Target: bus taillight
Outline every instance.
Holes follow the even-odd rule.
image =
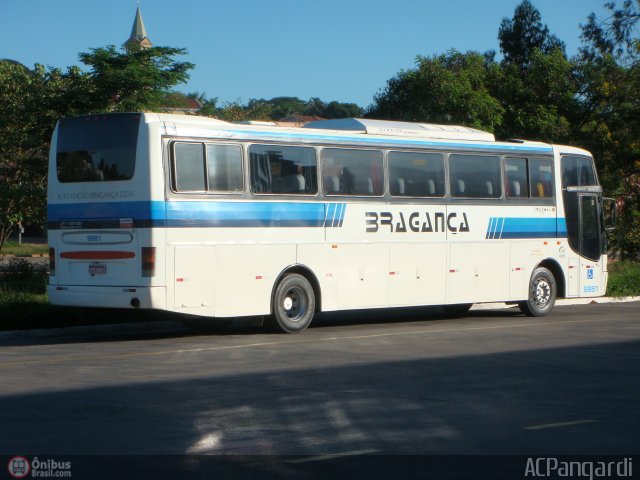
[[[49,248],[49,276],[55,276],[56,272],[56,270],[55,249],[52,247]]]
[[[141,260],[142,274],[143,277],[154,277],[155,275],[156,247],[142,247],[142,256]]]

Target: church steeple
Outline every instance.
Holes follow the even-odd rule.
[[[153,45],[147,36],[139,5],[137,9],[130,37],[125,43],[125,47],[129,50],[144,49],[150,48]]]

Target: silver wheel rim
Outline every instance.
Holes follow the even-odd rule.
[[[551,297],[551,286],[549,282],[544,278],[540,278],[535,282],[533,292],[534,299],[536,304],[542,307],[547,305]]]

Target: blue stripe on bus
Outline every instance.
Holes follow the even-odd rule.
[[[56,224],[67,221],[85,221],[95,224],[101,220],[109,219],[132,218],[135,226],[168,227],[338,227],[346,209],[346,204],[326,203],[262,202],[211,202],[191,201],[169,202],[158,201],[154,202],[123,202],[68,204],[48,204],[48,222],[53,229]]]
[[[253,202],[252,202],[166,202],[166,214],[167,226],[277,226],[292,226],[321,227],[324,222],[324,205],[320,203]]]
[[[525,218],[503,217],[490,217],[488,224],[485,239],[508,239],[531,238],[547,238],[566,237],[567,233],[566,228],[566,220],[563,218]]]
[[[53,230],[66,221],[83,221],[89,223],[91,228],[99,228],[105,221],[131,218],[135,226],[142,227],[319,227],[336,228],[342,227],[347,209],[346,203],[245,202],[174,201],[170,202],[159,201],[151,202],[119,202],[64,204],[48,204],[48,223]],[[565,218],[524,218],[490,217],[485,237],[487,239],[544,238],[567,237],[567,232]]]
[[[558,237],[567,237],[568,235],[567,229],[566,220],[565,218],[558,218],[557,221],[557,233]]]
[[[57,222],[67,220],[82,220],[115,218],[126,218],[150,220],[155,219],[163,219],[165,216],[165,204],[169,202],[155,201],[133,201],[129,202],[90,202],[67,204],[48,204],[48,222]]]

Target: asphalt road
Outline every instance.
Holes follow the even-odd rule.
[[[0,454],[107,455],[263,454],[335,457],[372,454],[633,455],[640,451],[640,302],[559,307],[549,317],[534,319],[520,315],[517,309],[498,311],[472,311],[463,319],[446,318],[436,309],[407,310],[326,315],[300,335],[266,334],[254,328],[233,328],[224,334],[163,333],[17,340],[0,345]]]

